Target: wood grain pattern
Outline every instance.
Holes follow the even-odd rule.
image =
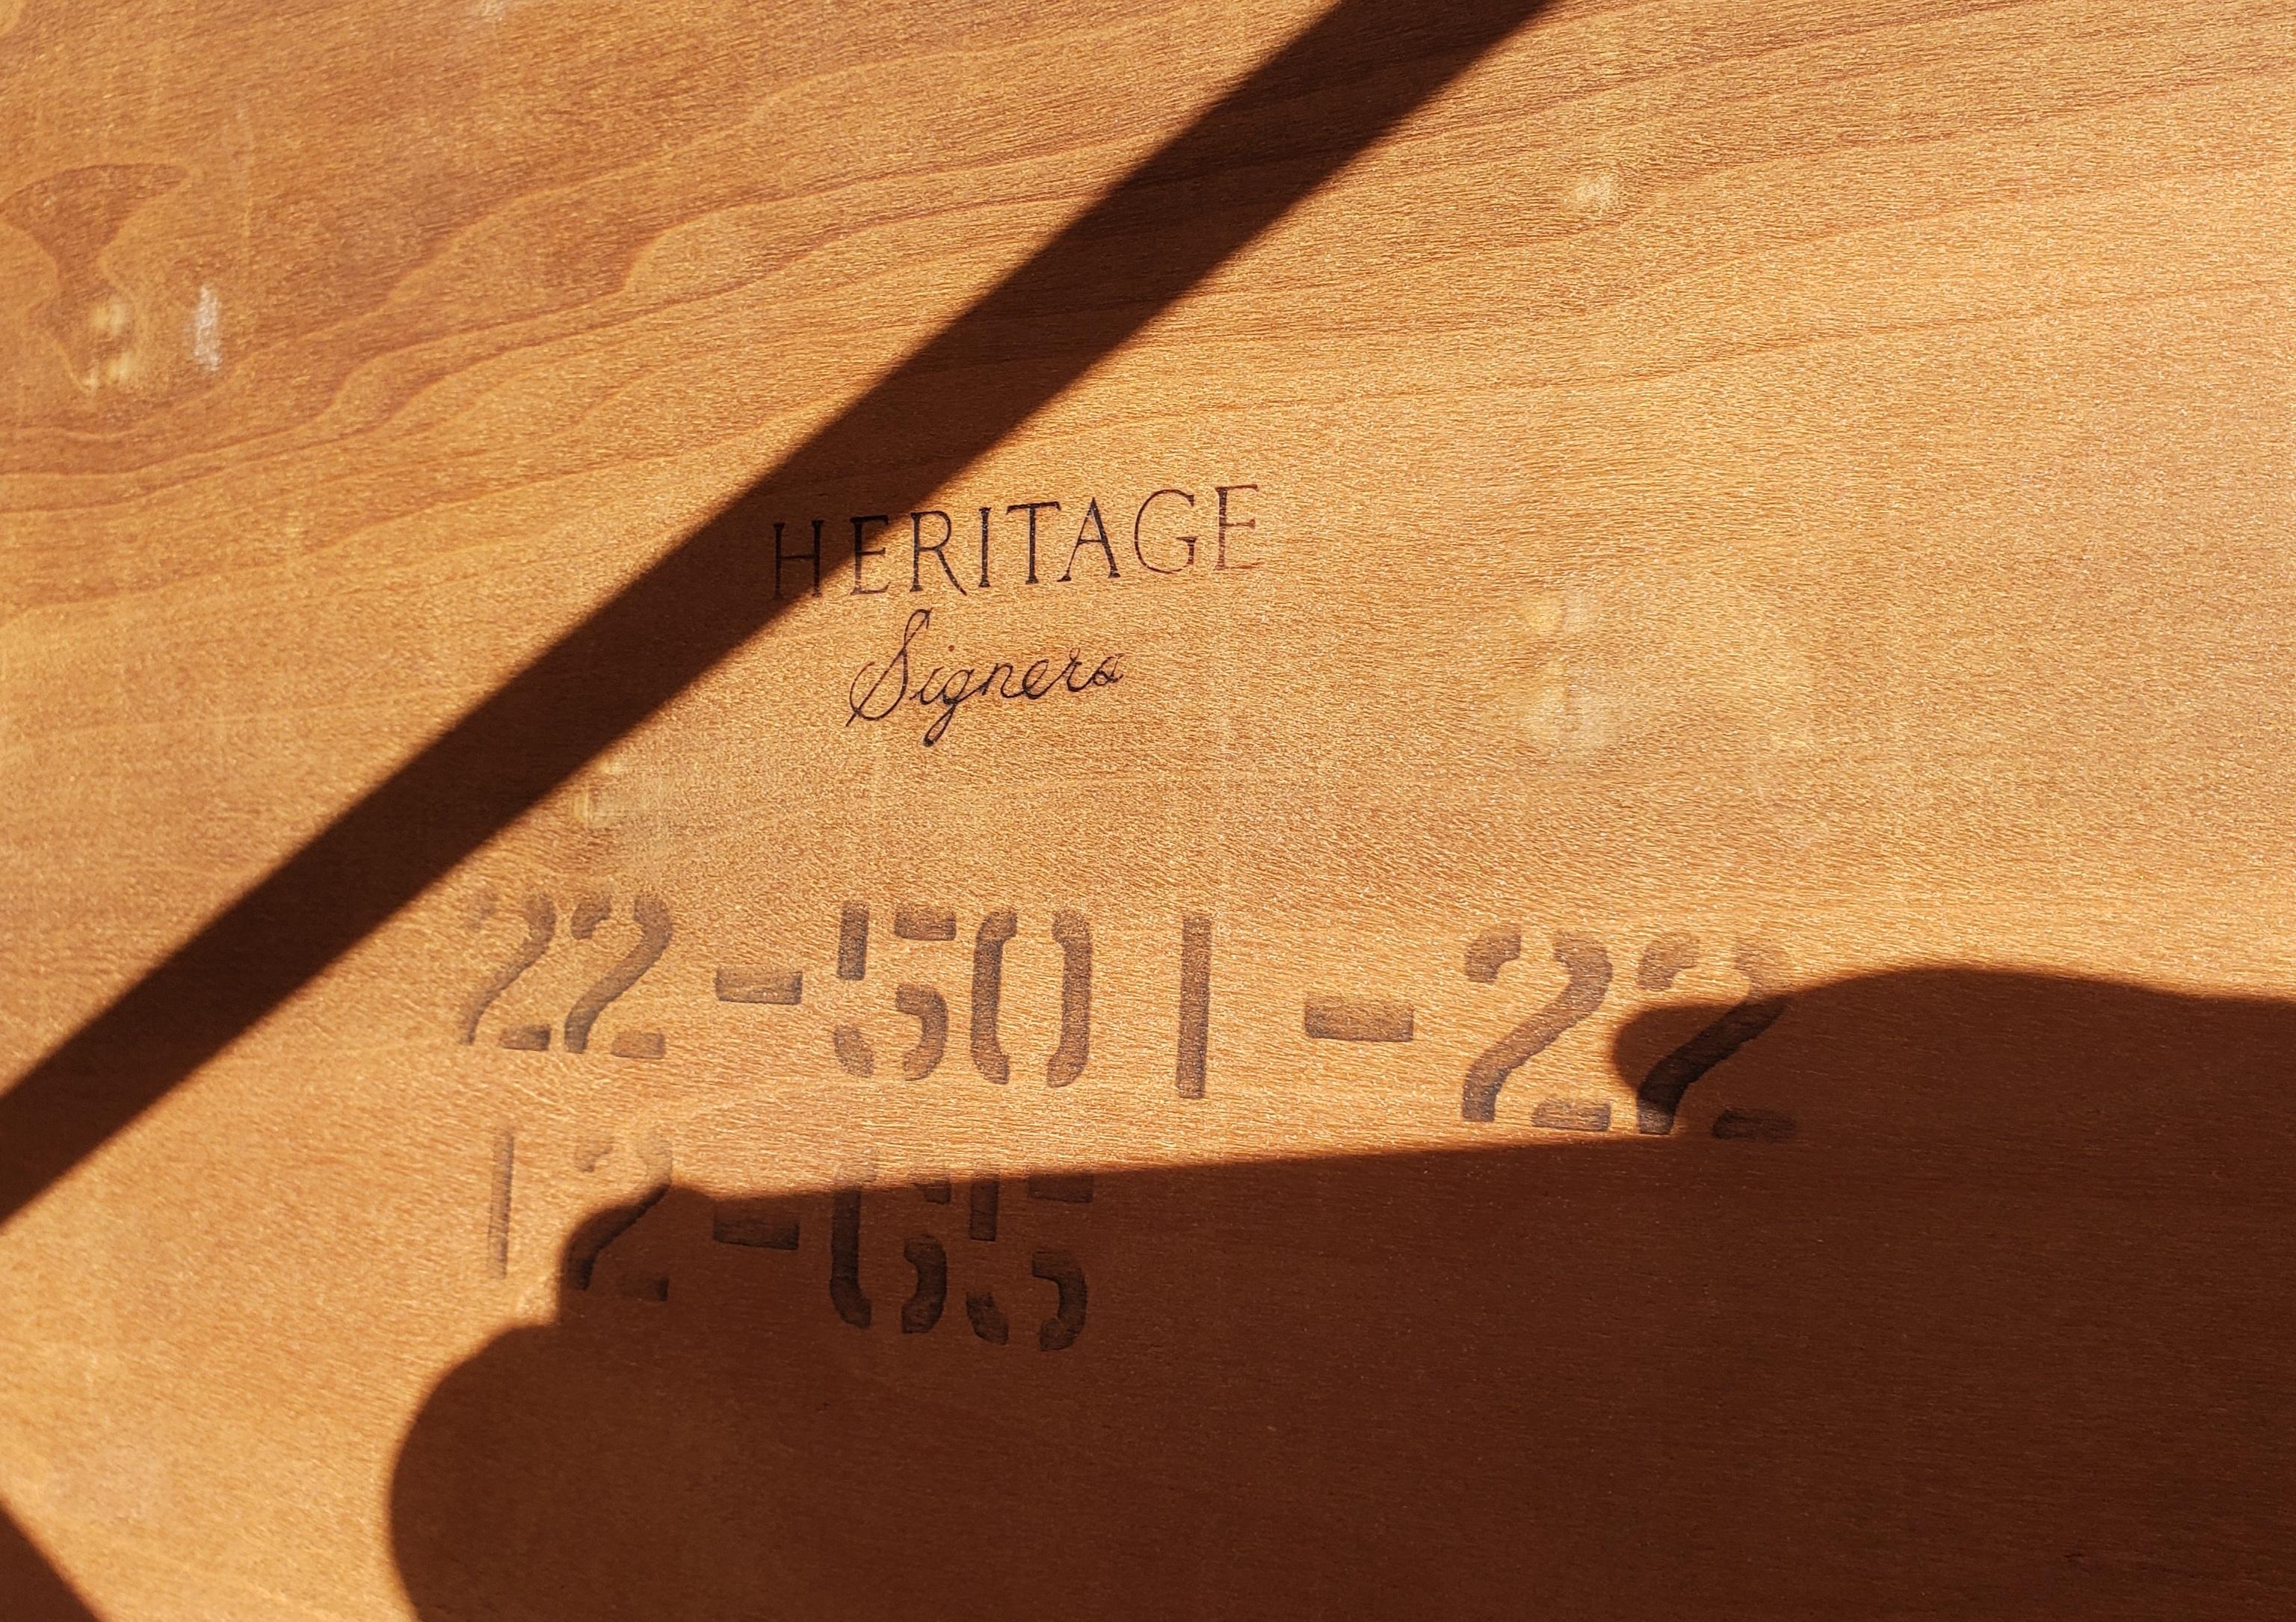
[[[2296,20],[2279,1],[1648,0],[1485,4],[0,4],[0,1056],[23,1078],[409,760],[470,760],[475,852],[389,901],[378,831],[201,972],[261,987],[258,1022],[168,1005],[37,1094],[57,1121],[160,1078],[86,1142],[37,1143],[1,1097],[0,1175],[29,1201],[1,1232],[0,1599],[116,1618],[1159,1614],[2280,1616],[2296,1598],[2286,1070],[2296,1020],[2291,258]],[[496,831],[494,761],[434,752],[461,719],[646,578],[673,579],[591,682],[676,693],[626,733],[554,707],[580,670],[482,737],[535,803]],[[447,779],[409,805],[402,856],[461,838]]]

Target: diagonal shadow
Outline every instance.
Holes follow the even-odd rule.
[[[4,1225],[103,1143],[594,758],[771,624],[781,609],[772,520],[792,504],[866,474],[890,512],[914,506],[1008,436],[1542,9],[1543,0],[1341,0],[774,469],[329,824],[26,1072],[0,1100],[0,1225]],[[20,1614],[94,1622],[86,1608],[0,1509],[0,1592]],[[849,541],[826,537],[821,573],[849,558]]]
[[[773,520],[864,474],[891,512],[917,505],[1061,394],[1540,10],[1545,0],[1341,0],[783,461],[334,820],[28,1071],[0,1100],[0,1225],[9,1220],[115,1134],[573,774],[768,626],[779,612]],[[824,548],[824,573],[850,554],[833,535]]]

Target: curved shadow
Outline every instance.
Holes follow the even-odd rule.
[[[827,1193],[771,1209],[676,1187],[632,1224],[611,1212],[585,1226],[586,1285],[568,1273],[556,1322],[505,1334],[444,1379],[407,1435],[392,1489],[394,1548],[423,1618],[1023,1617],[2281,1616],[2296,1602],[2295,1115],[2287,1099],[2296,1006],[2030,975],[1940,970],[1866,977],[1794,995],[1774,1027],[1689,1085],[1670,1135],[1643,1135],[1630,1106],[1611,1134],[1507,1149],[1140,1172],[1001,1184],[983,1234],[978,1187]],[[1615,1047],[1628,1093],[1721,1008],[1675,1007],[1632,1021]]]
[[[75,1588],[56,1570],[43,1550],[9,1518],[0,1514],[0,1595],[5,1595],[9,1622],[93,1622],[94,1615]]]

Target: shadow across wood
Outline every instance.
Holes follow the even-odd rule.
[[[50,1564],[41,1551],[10,1518],[0,1514],[0,1596],[5,1602],[4,1616],[12,1622],[94,1622],[94,1615],[74,1588]]]
[[[988,1200],[964,1180],[762,1202],[674,1186],[644,1209],[601,1212],[570,1241],[556,1321],[505,1334],[445,1378],[410,1428],[391,1492],[394,1543],[406,1589],[425,1621],[788,1617],[2280,1617],[2296,1611],[2295,1006],[2029,975],[1941,970],[1864,978],[1793,995],[1776,1024],[1692,1085],[1670,1136],[1625,1129],[1489,1150],[1115,1173],[1030,1187],[1008,1175]],[[1717,1007],[1644,1014],[1617,1042],[1626,1088]],[[1535,1062],[1501,1095],[1501,1121],[1531,1118]]]
[[[21,1077],[0,1101],[0,1221],[5,1220],[470,855],[769,625],[782,607],[773,524],[824,512],[906,512],[969,466],[1418,109],[1540,9],[1541,0],[1340,0],[775,468],[348,808]],[[824,537],[824,570],[849,557],[850,535]],[[865,492],[867,508],[832,506]]]
[[[891,512],[920,503],[1069,387],[1538,11],[1544,0],[1341,0],[791,455],[324,828],[0,1094],[0,1224],[6,1221],[461,862],[771,623],[779,610],[771,522],[863,484]],[[22,1577],[0,1567],[0,1599],[52,1606],[68,1591],[1,1511],[0,1552],[20,1550]],[[848,538],[830,535],[823,568],[844,561]]]

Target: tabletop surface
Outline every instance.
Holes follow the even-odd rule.
[[[160,1619],[1077,1616],[2278,1617],[2296,1601],[2296,558],[2292,532],[2296,17],[2282,0],[1353,0],[1213,4],[533,0],[0,0],[0,610],[1,1094],[0,1592],[59,1616]]]

